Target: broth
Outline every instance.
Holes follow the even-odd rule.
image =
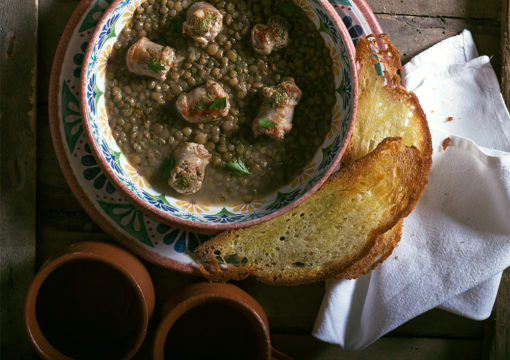
[[[138,296],[133,286],[125,276],[115,269],[98,261],[88,260],[74,260],[60,266],[45,280],[39,291],[36,304],[36,317],[42,332],[49,342],[62,353],[76,359],[114,359],[121,358],[125,350],[134,341],[141,326],[139,322],[142,307],[138,300]]]
[[[260,359],[257,348],[258,339],[253,326],[245,315],[231,306],[219,303],[207,303],[193,308],[181,316],[175,323],[170,330],[165,343],[165,359],[207,359],[229,360],[239,359],[252,360]]]

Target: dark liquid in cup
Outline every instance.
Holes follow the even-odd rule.
[[[126,353],[126,349],[134,342],[139,328],[142,308],[135,290],[124,275],[112,267],[98,261],[90,260],[75,260],[60,266],[46,279],[39,290],[36,306],[36,316],[42,332],[50,343],[62,353],[76,359],[117,359]]]
[[[251,322],[243,313],[229,305],[218,303],[208,303],[196,307],[183,314],[175,323],[170,330],[165,343],[164,353],[167,360],[180,359],[220,359],[224,360],[237,359],[259,359],[257,345],[261,335],[257,335]]]

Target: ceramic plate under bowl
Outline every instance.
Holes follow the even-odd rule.
[[[80,114],[79,93],[81,67],[89,41],[99,20],[112,1],[102,0],[83,0],[76,9],[67,25],[59,45],[55,58],[52,71],[49,101],[50,105],[50,122],[53,141],[62,170],[72,190],[82,205],[94,221],[108,234],[140,256],[156,264],[182,272],[198,274],[193,260],[189,254],[201,243],[210,237],[176,229],[142,212],[129,202],[124,195],[111,184],[94,157],[83,130]],[[381,32],[379,24],[364,1],[332,0],[333,5],[339,13],[353,40],[366,34]],[[219,222],[223,217],[231,215],[219,215]]]

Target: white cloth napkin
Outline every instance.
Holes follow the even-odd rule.
[[[479,57],[470,32],[466,30],[459,35],[443,41],[412,59],[404,68],[406,87],[417,95],[427,116],[433,139],[433,164],[428,185],[416,208],[405,221],[401,242],[390,257],[375,270],[357,280],[328,281],[326,291],[312,334],[321,340],[339,345],[348,350],[360,350],[405,322],[435,307],[439,307],[460,315],[479,320],[489,317],[496,297],[502,271],[510,265],[510,116],[503,101],[498,81],[487,56]],[[445,151],[441,145],[448,136],[452,140]]]

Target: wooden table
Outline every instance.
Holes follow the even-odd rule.
[[[0,125],[1,263],[1,359],[28,359],[34,356],[23,331],[22,306],[26,290],[36,270],[50,254],[70,243],[87,239],[110,240],[90,219],[72,194],[60,170],[51,142],[48,119],[48,82],[52,61],[59,38],[78,0],[0,0]],[[491,318],[481,322],[469,320],[440,310],[432,310],[403,325],[360,353],[344,352],[338,347],[320,342],[309,335],[323,295],[323,283],[293,288],[281,288],[265,286],[249,280],[237,283],[261,302],[268,315],[275,347],[299,359],[506,359],[510,359],[510,276],[507,271],[503,278],[499,296]],[[368,0],[383,28],[401,50],[403,63],[436,42],[458,33],[465,28],[472,31],[480,53],[492,56],[492,62],[501,81],[508,105],[510,98],[510,75],[509,0]],[[155,283],[158,306],[175,290],[198,279],[177,274],[146,263]],[[136,358],[148,358],[147,343]]]

